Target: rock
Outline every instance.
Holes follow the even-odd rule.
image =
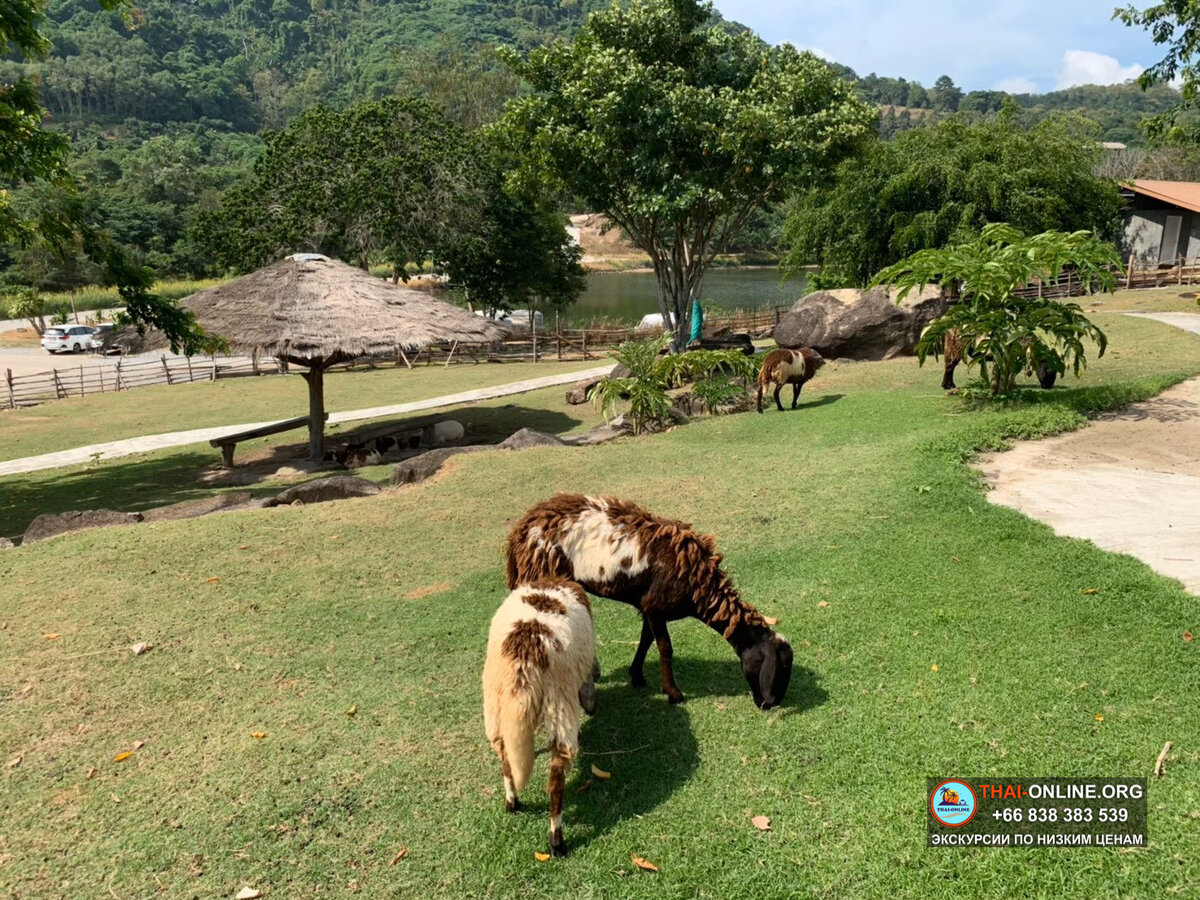
[[[60,535],[98,527],[114,525],[132,525],[142,521],[143,516],[139,513],[128,513],[107,509],[72,511],[56,514],[45,514],[37,516],[26,530],[22,539],[22,544],[33,543]]]
[[[566,401],[568,404],[577,405],[587,402],[589,392],[605,378],[601,376],[593,378],[581,380],[574,385],[566,392]]]
[[[949,301],[942,298],[937,288],[928,288],[919,296],[914,292],[902,303],[896,305],[892,295],[882,288],[875,288],[865,292],[854,289],[815,292],[803,298],[783,317],[773,333],[778,346],[794,349],[810,346],[828,359],[851,357],[860,360],[884,360],[912,353],[923,329],[949,308]]]
[[[568,439],[567,443],[574,446],[591,446],[605,443],[630,434],[630,430],[619,417],[610,423],[598,425],[582,435]]]
[[[0,550],[13,548],[15,545],[12,541],[7,538],[0,537]]]
[[[616,364],[607,377],[614,378],[624,378],[632,376],[632,372],[629,367],[622,363]]]
[[[498,445],[499,448],[510,450],[521,450],[541,446],[561,446],[565,443],[558,437],[527,428],[522,428]]]
[[[289,505],[298,501],[303,504],[318,503],[374,495],[380,493],[381,489],[378,485],[365,479],[352,476],[332,476],[304,483],[283,491],[265,506]]]
[[[247,503],[253,500],[253,496],[248,492],[229,492],[209,497],[187,501],[148,510],[142,514],[144,522],[169,521],[197,517],[232,508],[247,508]]]
[[[494,445],[474,445],[468,446],[435,449],[401,462],[394,468],[391,481],[392,485],[399,485],[417,483],[434,475],[449,458],[459,454],[486,451],[495,449]]]

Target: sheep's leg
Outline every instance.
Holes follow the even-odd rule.
[[[657,617],[650,621],[660,657],[662,690],[668,697],[670,703],[674,704],[683,702],[685,697],[675,684],[673,669],[673,649],[665,619]]]
[[[500,756],[505,793],[505,809],[510,812],[517,812],[520,808],[520,802],[513,781],[511,768],[504,750],[503,740],[499,740],[497,749]]]
[[[778,409],[778,411],[784,411],[780,398],[780,394],[784,383],[777,383],[774,390],[774,399]]]
[[[796,410],[798,403],[798,399],[800,395],[803,384],[803,382],[795,382],[793,385],[793,398],[791,406],[791,409]]]
[[[639,643],[629,670],[631,685],[636,688],[646,687],[646,681],[643,670],[646,656],[654,636],[648,618],[643,614],[642,630]]]
[[[561,744],[556,741],[552,746],[552,757],[550,765],[549,787],[550,803],[550,831],[549,842],[551,853],[555,856],[565,856],[567,851],[562,832],[562,811],[566,777],[570,767],[570,757],[565,751]]]
[[[760,382],[757,387],[757,412],[761,414],[763,411],[763,404],[762,404],[764,389],[764,385]]]

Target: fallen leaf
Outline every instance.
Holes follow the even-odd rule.
[[[658,872],[659,870],[657,866],[641,857],[634,854],[630,856],[633,864],[637,867],[643,870],[653,872]]]
[[[578,795],[582,794],[587,791],[587,790],[593,782],[591,778],[586,781],[580,787],[576,789],[575,793]]]
[[[1189,631],[1185,631],[1183,634],[1183,640],[1186,642],[1192,642],[1194,639],[1192,633]]]
[[[779,621],[777,617],[768,616],[764,616],[764,620],[767,625],[773,627],[777,625]]]
[[[337,540],[341,539],[339,534],[335,534],[330,537],[330,540]]]
[[[957,563],[961,561],[959,557],[955,556],[951,556],[951,560]]]
[[[133,743],[131,748],[134,752],[138,750],[145,745],[146,742],[142,740],[138,740]]]
[[[534,854],[536,861],[543,862],[547,861],[551,858],[551,854],[542,852],[535,852]]]
[[[114,804],[120,804],[122,799],[114,793],[110,793],[110,798]]]
[[[96,767],[89,767],[85,776],[89,780],[94,777],[98,770]]]
[[[206,579],[204,583],[209,584],[217,583],[220,581],[220,577],[211,577]]]
[[[607,780],[611,778],[611,773],[600,769],[593,762],[590,767],[590,770],[593,775],[603,780]]]
[[[941,670],[940,669],[939,665],[935,663],[935,664],[931,665],[931,671],[935,672],[939,672]]]
[[[237,548],[240,550],[246,550],[251,549],[251,545],[241,545]]]
[[[8,768],[12,769],[19,766],[23,760],[23,756],[16,756],[8,762]]]
[[[261,891],[247,886],[241,889],[236,896],[235,900],[257,900],[263,896]]]
[[[258,739],[262,739],[266,737],[268,733],[260,731],[251,732],[251,737]]]
[[[130,647],[132,654],[136,656],[141,655],[153,649],[153,645],[147,642],[139,642]]]
[[[55,640],[60,637],[60,633],[45,633],[42,637],[46,640]]]
[[[1095,718],[1095,721],[1099,722],[1103,722],[1104,718],[1103,714],[1097,713],[1094,718]]]
[[[390,865],[394,866],[398,862],[406,857],[409,851],[409,847],[404,846],[396,854],[391,861]]]
[[[131,757],[134,753],[128,751],[117,754],[114,758],[114,762],[121,762]]]
[[[759,815],[752,818],[751,821],[755,828],[760,831],[768,831],[770,828],[770,820],[768,816]]]
[[[1099,594],[1101,590],[1094,588],[1090,588],[1082,591],[1082,595],[1092,595]]]
[[[818,608],[825,608],[829,606],[829,602],[827,601],[821,601],[817,604]]]
[[[357,705],[353,705],[346,710],[346,715],[352,717],[356,715],[357,711]]]

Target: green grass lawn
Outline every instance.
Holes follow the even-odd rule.
[[[25,409],[0,411],[0,461],[143,435],[239,423],[289,418],[307,413],[307,386],[300,376],[271,376],[226,379],[210,383],[139,388],[132,391],[61,400]],[[325,407],[331,412],[410,402],[427,398],[602,365],[604,360],[559,363],[554,361],[415,366],[412,370],[392,367],[333,372],[325,378]]]
[[[1195,297],[1200,296],[1200,285],[1185,285],[1173,287],[1117,291],[1113,295],[1078,298],[1076,300],[1085,310],[1094,311],[1176,312],[1200,313],[1200,305]]]
[[[976,449],[1079,425],[1083,412],[1150,395],[1200,369],[1200,340],[1150,321],[1100,316],[1115,349],[1084,376],[1029,403],[976,412],[938,390],[941,370],[910,361],[827,366],[806,390],[800,411],[702,420],[660,435],[585,449],[555,448],[460,457],[434,480],[363,500],[88,532],[0,554],[0,747],[20,765],[0,769],[5,827],[0,830],[0,885],[18,897],[228,897],[250,884],[272,896],[503,897],[1155,898],[1200,892],[1200,717],[1196,716],[1197,648],[1181,636],[1200,627],[1196,599],[1133,559],[1103,552],[987,502],[965,461]],[[488,620],[504,595],[502,545],[508,526],[531,504],[559,489],[618,494],[714,534],[737,583],[795,644],[798,669],[784,707],[764,715],[753,707],[732,651],[697,621],[674,627],[676,676],[690,702],[672,709],[657,692],[630,689],[625,673],[639,629],[632,610],[604,600],[594,604],[603,676],[598,714],[583,727],[583,758],[569,782],[565,817],[568,860],[536,862],[546,842],[545,757],[540,758],[521,815],[505,814],[499,767],[483,737],[479,689]],[[1150,847],[1143,850],[925,850],[926,775],[1147,775],[1165,740],[1174,742],[1165,777],[1150,786]],[[631,853],[659,865],[657,875],[633,869]],[[153,642],[151,653],[133,658],[129,644]],[[759,813],[773,820],[765,834],[749,823]],[[592,761],[613,777],[588,781]]]

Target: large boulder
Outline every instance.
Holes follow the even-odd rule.
[[[128,513],[107,509],[71,511],[58,514],[43,514],[35,518],[27,528],[22,539],[22,544],[29,544],[50,538],[91,528],[115,525],[132,525],[142,521],[143,516],[139,513]]]
[[[144,522],[170,521],[198,517],[223,510],[247,508],[247,504],[254,499],[251,493],[244,492],[228,492],[209,497],[186,501],[145,511],[142,515]]]
[[[297,501],[307,504],[369,496],[380,493],[381,489],[378,485],[365,479],[352,476],[332,476],[304,483],[283,491],[272,500],[268,501],[265,505],[270,506],[289,505]]]
[[[524,450],[532,447],[547,446],[561,446],[565,443],[558,437],[527,428],[522,428],[499,444],[499,448],[510,450]]]
[[[898,305],[893,294],[878,286],[866,292],[854,289],[819,291],[802,298],[782,318],[774,333],[775,342],[782,347],[794,349],[811,347],[828,359],[884,360],[912,353],[923,329],[931,322],[946,312],[950,305],[937,288],[928,288],[919,295],[914,291]]]
[[[400,485],[416,483],[424,480],[435,474],[447,459],[460,454],[495,450],[495,445],[471,445],[467,446],[435,449],[399,463],[393,470],[391,481],[392,485]]]
[[[566,403],[574,405],[579,405],[587,402],[590,391],[603,380],[605,376],[596,377],[582,380],[574,384],[566,393]]]

